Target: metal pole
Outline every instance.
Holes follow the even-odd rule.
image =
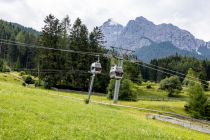
[[[114,95],[113,99],[113,103],[117,103],[118,99],[120,86],[120,81],[122,80],[116,80],[115,85]]]
[[[91,95],[93,85],[95,76],[95,75],[94,73],[91,77],[91,81],[88,94],[88,103],[89,103]]]
[[[119,94],[120,86],[120,84],[121,80],[116,80],[115,85],[114,95],[113,99],[113,103],[117,103]],[[121,67],[123,66],[123,60],[122,57],[119,61],[119,62],[118,66]]]

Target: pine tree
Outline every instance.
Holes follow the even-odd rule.
[[[90,34],[89,37],[89,51],[94,52],[102,53],[106,53],[106,51],[103,45],[104,41],[104,37],[102,31],[97,27],[96,26]],[[94,89],[97,91],[104,92],[104,93],[106,92],[106,88],[103,87],[107,87],[109,82],[109,76],[107,75],[98,75],[96,78],[94,85]],[[100,62],[102,66],[102,71],[105,72],[109,71],[110,69],[110,60],[106,58],[102,57],[100,57]],[[93,62],[97,61],[97,58],[90,57],[90,61]]]
[[[70,33],[70,48],[74,50],[87,52],[88,51],[89,51],[88,32],[87,28],[82,22],[79,18],[77,18],[73,25],[73,26]],[[72,65],[72,69],[89,71],[90,63],[91,65],[90,56],[86,55],[76,54],[71,54]],[[72,86],[77,87],[81,89],[87,89],[89,84],[89,75],[86,74],[86,75],[79,73],[78,75],[78,73],[70,76],[73,78],[71,79],[72,83]]]
[[[206,111],[208,111],[210,106],[208,105],[208,101],[206,96],[201,85],[202,84],[196,83],[190,83],[189,86],[188,93],[190,98],[188,103],[185,107],[187,111],[191,113],[193,117],[198,118],[206,118],[204,117],[210,118],[210,116],[209,112]]]
[[[209,110],[210,110],[209,106],[208,99],[205,94],[203,90],[203,88],[199,80],[199,79],[196,78],[198,74],[191,69],[189,69],[187,75],[185,79],[184,82],[187,83],[188,87],[189,100],[187,105],[186,103],[185,107],[186,111],[188,111],[193,117],[198,118],[209,118],[210,120],[210,114]],[[194,78],[194,80],[192,80],[186,79],[187,78]]]
[[[42,45],[46,47],[53,48],[60,48],[59,42],[61,33],[61,26],[59,20],[52,15],[50,13],[49,17],[48,15],[44,21],[45,23],[44,29],[43,27],[42,31],[43,33],[41,38],[42,40]],[[41,70],[44,69],[62,69],[62,68],[64,65],[63,60],[62,62],[61,52],[52,50],[44,50],[46,51],[42,51],[40,57],[40,66]],[[42,77],[46,82],[46,87],[55,86],[62,76],[61,77],[61,73],[58,73],[50,74],[49,73],[42,76]]]
[[[195,71],[194,72],[192,68],[191,67],[188,71],[186,76],[183,82],[184,85],[188,86],[191,82],[193,79],[196,79],[199,80],[195,77],[197,77],[197,75]]]

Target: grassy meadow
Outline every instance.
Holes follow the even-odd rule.
[[[148,112],[143,112],[131,109],[127,109],[93,104],[86,105],[83,101],[77,101],[63,96],[76,97],[82,99],[86,99],[86,95],[75,93],[68,93],[41,89],[37,89],[33,87],[23,87],[21,80],[17,73],[11,73],[9,74],[0,74],[0,140],[15,139],[13,140],[36,139],[40,140],[49,139],[59,139],[68,140],[73,139],[82,140],[86,139],[88,140],[99,139],[106,140],[104,139],[137,140],[151,140],[155,139],[166,140],[205,140],[210,139],[209,135],[201,133],[178,126],[146,118]],[[169,111],[187,115],[184,111],[184,107],[185,101],[144,101],[130,102],[120,101],[119,104],[129,105],[154,109]],[[104,96],[92,96],[92,100],[98,101],[111,102]]]

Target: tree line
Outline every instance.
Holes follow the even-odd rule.
[[[143,79],[147,81],[147,80],[155,82],[159,82],[163,79],[172,75],[177,75],[179,76],[181,81],[183,81],[189,69],[191,68],[197,73],[198,77],[202,83],[202,84],[207,85],[208,85],[208,83],[204,81],[206,81],[210,80],[210,61],[206,60],[201,60],[191,57],[181,56],[177,54],[176,55],[167,57],[166,58],[156,59],[151,60],[150,64],[153,64],[150,66],[153,67],[156,69],[156,70],[145,67],[141,67],[141,71]],[[204,86],[205,89],[209,88],[207,87],[209,86]],[[153,65],[158,66],[156,67],[152,66]],[[165,70],[166,69],[169,69],[170,71]],[[161,71],[165,71],[167,73],[165,73]],[[161,67],[164,68],[166,68],[164,69],[161,69]],[[171,74],[166,74],[169,73]]]
[[[25,71],[31,74],[40,78],[39,84],[44,86],[46,88],[56,87],[59,88],[65,88],[79,90],[83,90],[87,91],[89,85],[90,75],[91,74],[87,72],[90,71],[90,65],[98,59],[97,57],[88,55],[64,52],[60,51],[40,49],[34,48],[24,47],[20,45],[16,44],[6,44],[2,43],[0,46],[0,63],[2,67],[1,71],[9,71],[10,69],[20,71],[27,69],[34,69],[37,71]],[[62,49],[80,51],[84,52],[105,53],[108,51],[103,45],[104,41],[104,37],[99,27],[95,27],[91,32],[89,32],[86,25],[82,23],[81,19],[78,18],[72,23],[68,15],[61,20],[57,19],[56,17],[51,14],[44,19],[45,24],[41,32],[36,32],[29,28],[25,28],[19,25],[13,23],[9,23],[4,21],[0,21],[0,27],[1,39],[10,40],[16,42],[37,45],[57,49]],[[103,57],[100,57],[100,62],[102,65],[102,75],[98,75],[95,80],[94,87],[94,91],[99,92],[106,93],[106,89],[108,86],[110,80],[109,77],[109,73],[111,65],[111,59]],[[125,64],[126,77],[132,81],[140,83],[141,79],[136,79],[141,76],[139,67],[137,65],[127,62]]]

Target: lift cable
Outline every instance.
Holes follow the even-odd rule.
[[[170,71],[170,72],[178,74],[184,76],[188,76],[186,74],[176,71],[168,69],[168,68],[161,67],[156,65],[145,63],[142,62],[143,64],[151,66],[164,70]],[[199,79],[195,77],[189,76],[188,77],[193,79],[198,80],[205,82],[207,81],[205,80]]]
[[[77,53],[77,54],[83,54],[83,55],[91,55],[91,56],[96,56],[97,58],[98,56],[104,56],[107,57],[107,54],[104,53],[84,52],[84,51],[75,51],[75,50],[70,50],[70,49],[59,49],[59,48],[50,48],[50,47],[38,46],[38,45],[26,44],[26,43],[16,42],[11,40],[0,39],[0,43],[9,45],[18,45],[18,46],[29,47],[29,48],[46,49],[46,50],[63,51],[63,52],[69,52],[69,53]],[[152,69],[163,73],[165,73],[170,75],[177,76],[181,78],[184,79],[184,77],[180,76],[180,75],[186,76],[187,75],[176,71],[170,70],[169,69],[154,65],[151,64],[144,63],[140,61],[135,61],[135,60],[128,60],[132,62],[135,61],[135,63],[138,63],[140,65],[144,67],[146,67],[150,69]],[[193,78],[193,77],[187,78],[189,81],[193,81],[192,79],[198,80],[197,78]],[[163,70],[167,70],[170,71],[170,72],[167,72]],[[206,82],[205,80],[199,79],[200,81],[205,81]],[[202,83],[202,84],[207,86],[207,84]],[[171,72],[177,73],[177,74],[173,74]],[[156,67],[156,68],[150,67],[153,66]],[[148,65],[151,65],[151,66],[148,66]],[[160,69],[157,69],[157,68],[160,68]],[[180,74],[180,75],[177,75],[177,74]],[[162,69],[161,71],[160,69]],[[190,78],[192,78],[191,80]],[[196,81],[194,81],[195,83]]]
[[[0,41],[1,44],[11,45],[15,45],[25,47],[40,49],[50,50],[59,51],[71,53],[73,53],[85,55],[96,56],[96,57],[101,56],[107,56],[103,53],[88,52],[80,51],[79,51],[67,49],[53,48],[49,47],[41,46],[30,44],[23,43],[19,42],[12,41],[10,40],[0,39],[1,43]]]
[[[163,73],[173,76],[177,76],[182,79],[186,79],[185,78],[190,81],[196,83],[201,84],[205,86],[209,86],[207,84],[201,83],[198,81],[193,80],[186,77],[179,76],[175,74],[173,74],[169,72],[168,72],[155,68],[142,64],[141,63],[143,62],[136,61],[132,61],[135,63],[143,67],[145,67],[153,70],[158,71],[162,73]]]

